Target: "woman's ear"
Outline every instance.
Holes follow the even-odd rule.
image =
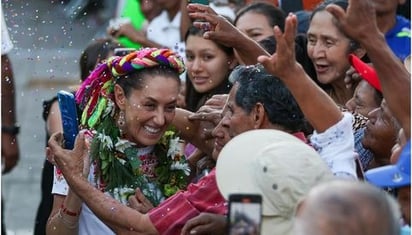
[[[125,108],[126,101],[126,97],[123,89],[120,85],[116,84],[114,88],[114,93],[116,105],[121,109],[119,110],[124,110]]]
[[[238,65],[238,62],[235,56],[231,56],[228,61],[229,69],[232,70]]]

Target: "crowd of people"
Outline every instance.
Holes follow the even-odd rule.
[[[73,149],[65,149],[57,97],[44,102],[43,113],[47,131],[46,156],[42,178],[42,199],[35,222],[35,234],[228,234],[228,202],[230,194],[259,194],[262,198],[261,225],[260,234],[290,235],[331,234],[410,234],[410,135],[411,129],[410,20],[397,13],[405,0],[247,1],[212,1],[208,4],[188,3],[182,0],[139,0],[136,7],[145,20],[138,28],[129,21],[107,27],[107,36],[89,43],[80,57],[81,84],[73,90],[78,108],[79,132]],[[128,54],[116,54],[116,49],[128,47],[119,39],[124,38],[138,46]],[[5,150],[9,149],[2,139],[2,156],[6,161],[4,173],[11,169]],[[2,137],[11,131],[2,126]]]

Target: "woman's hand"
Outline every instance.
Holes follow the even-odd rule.
[[[136,188],[135,190],[135,194],[129,197],[128,200],[128,206],[144,214],[146,213],[154,207],[150,201],[146,198],[139,188]]]
[[[146,35],[144,31],[138,30],[130,23],[124,23],[115,28],[111,27],[108,28],[107,31],[108,34],[116,38],[118,38],[121,36],[125,36],[130,39],[138,43],[146,43],[147,39]]]
[[[234,45],[239,37],[236,35],[243,34],[236,27],[225,18],[217,14],[213,9],[206,5],[198,4],[189,4],[187,7],[188,12],[190,17],[196,20],[201,20],[193,22],[194,26],[195,26],[205,31],[204,38],[212,40],[228,47],[235,47]]]
[[[225,234],[226,232],[226,217],[222,215],[215,214],[209,213],[202,213],[195,217],[193,218],[188,221],[187,222],[183,228],[181,233],[182,235],[191,234],[214,234],[216,235],[221,234]]]
[[[75,145],[73,150],[67,150],[62,147],[63,139],[63,134],[60,132],[53,134],[50,138],[48,142],[47,157],[49,161],[57,166],[62,172],[66,180],[72,177],[80,176],[85,178],[89,175],[90,163],[89,159],[88,148],[86,147],[84,133],[80,132],[76,138]]]

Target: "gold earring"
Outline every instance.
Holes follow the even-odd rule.
[[[119,129],[121,137],[124,133],[123,128],[124,130],[125,124],[125,115],[124,111],[120,110],[119,113],[118,117],[117,122]]]

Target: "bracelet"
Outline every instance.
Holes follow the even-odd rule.
[[[73,222],[71,221],[66,220],[63,216],[61,212],[61,210],[60,208],[57,217],[58,215],[58,217],[67,228],[72,229],[76,229],[78,226],[78,221]]]
[[[62,202],[61,208],[60,208],[62,212],[70,216],[71,216],[75,217],[80,215],[81,209],[77,212],[74,212],[67,209],[69,208],[64,207],[64,205]]]
[[[8,126],[6,126],[2,125],[2,133],[6,133],[8,134],[15,135],[19,134],[20,128],[18,125]]]

